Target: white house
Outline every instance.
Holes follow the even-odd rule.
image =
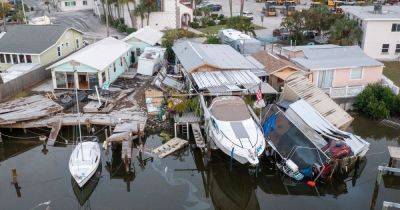
[[[190,4],[188,4],[183,0],[157,0],[157,7],[156,11],[151,12],[149,19],[146,12],[145,17],[142,22],[140,16],[135,17],[131,20],[130,12],[132,14],[135,8],[133,2],[129,2],[129,7],[130,11],[129,12],[126,4],[118,6],[112,4],[112,13],[116,19],[119,13],[124,20],[125,24],[129,27],[137,28],[138,29],[147,26],[160,30],[181,28],[187,26],[189,22],[193,20],[193,10]],[[140,5],[140,0],[136,0],[136,5]],[[99,12],[103,12],[101,8]],[[119,7],[121,9],[118,11]],[[149,24],[146,23],[149,22]]]
[[[165,48],[155,47],[146,47],[144,51],[140,56],[138,60],[138,64],[137,73],[139,74],[151,76],[161,68],[162,62],[164,59]]]
[[[62,11],[69,11],[86,10],[91,10],[95,9],[95,0],[58,0],[57,3],[58,8]]]
[[[135,60],[143,53],[144,49],[148,47],[159,46],[161,45],[162,39],[164,33],[163,33],[156,29],[152,28],[148,26],[146,26],[132,33],[123,39],[121,40],[123,41],[131,45],[132,45],[132,55],[134,55]]]
[[[363,38],[362,36],[361,46],[364,52],[371,57],[380,60],[400,60],[400,6],[384,6],[376,5],[374,6],[343,6],[341,7],[347,16],[358,21],[359,25],[363,32]]]
[[[111,37],[109,37],[88,46],[50,66],[53,82],[54,89],[73,89],[76,87],[83,90],[92,89],[96,86],[107,89],[110,83],[116,80],[123,72],[127,71],[130,65],[130,52],[131,46],[124,42]]]

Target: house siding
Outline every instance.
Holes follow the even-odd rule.
[[[40,62],[42,65],[46,65],[62,58],[70,54],[78,49],[82,48],[83,44],[83,40],[82,33],[72,29],[69,29],[68,31],[64,33],[60,39],[58,40],[56,44],[46,51],[40,55]],[[62,45],[61,50],[62,51],[60,58],[57,53],[57,47]],[[76,41],[77,38],[79,41],[79,46],[77,46]],[[68,48],[66,45],[67,41],[69,44]]]
[[[350,79],[350,75],[351,69],[349,68],[345,69],[341,69],[335,70],[334,76],[333,87],[354,86],[363,85],[367,85],[367,84],[379,82],[381,79],[383,68],[384,67],[363,67],[362,74],[362,78],[360,79]]]

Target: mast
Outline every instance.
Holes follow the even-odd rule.
[[[75,79],[74,84],[75,82],[75,93],[77,109],[78,119],[78,129],[81,148],[82,160],[84,160],[83,152],[82,139],[81,127],[80,120],[79,102],[78,97],[78,85]],[[79,66],[79,63],[74,61],[71,61],[71,63],[73,67],[74,73],[74,78],[76,74],[77,76],[77,71],[76,67]]]

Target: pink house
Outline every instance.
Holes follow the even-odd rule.
[[[381,82],[384,64],[366,55],[359,46],[317,45],[305,45],[307,46],[283,47],[282,50],[282,54],[292,61],[306,70],[312,73],[312,82],[317,86],[324,90],[332,98],[344,98],[353,97],[357,95],[363,90],[365,86],[371,83]]]

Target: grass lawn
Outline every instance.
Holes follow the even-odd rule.
[[[227,29],[228,27],[225,25],[217,25],[213,26],[209,26],[204,28],[200,28],[196,29],[202,32],[205,34],[217,34],[219,30],[223,29]],[[265,28],[257,25],[253,25],[255,29],[256,30],[260,29],[264,29]]]
[[[398,86],[400,86],[400,62],[398,61],[392,61],[390,62],[383,62],[385,66],[384,71],[383,69],[383,74],[391,80]]]

